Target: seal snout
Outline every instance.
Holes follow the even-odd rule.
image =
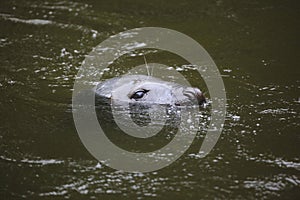
[[[196,88],[194,88],[195,92],[199,105],[201,105],[205,103],[206,103],[206,99],[202,92],[201,93],[200,89]]]
[[[194,99],[196,96],[197,101],[198,99],[198,104],[201,105],[207,102],[206,101],[206,100],[203,94],[200,89],[191,87],[187,88],[186,88],[183,93],[183,94],[191,99]]]

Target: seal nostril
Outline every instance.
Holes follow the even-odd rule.
[[[183,94],[189,98],[191,100],[192,100],[196,98],[198,102],[199,105],[201,105],[206,102],[205,98],[203,94],[200,89],[191,87],[187,87],[189,88],[184,89]]]
[[[203,94],[198,88],[194,88],[195,93],[198,100],[199,105],[201,105],[205,103],[206,103],[206,99]]]

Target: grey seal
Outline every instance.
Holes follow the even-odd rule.
[[[127,103],[136,103],[151,104],[155,104],[177,106],[181,106],[194,104],[195,102],[199,105],[203,105],[206,101],[205,97],[199,88],[185,86],[172,82],[165,81],[161,79],[150,76],[142,75],[124,75],[126,76],[117,77],[109,79],[103,82],[98,84],[95,90],[95,96],[98,103],[108,102],[109,103],[113,101],[118,105],[121,105]]]
[[[166,143],[170,142],[175,135],[182,122],[182,113],[189,113],[189,109],[194,110],[194,105],[201,106],[205,103],[205,97],[199,88],[191,87],[163,80],[152,76],[140,75],[127,75],[119,77],[111,78],[100,83],[94,88],[95,100],[95,108],[98,120],[103,130],[112,141],[122,148],[138,152],[148,152],[164,146]],[[133,144],[132,145],[126,146],[127,143]],[[196,128],[197,119],[194,123]]]

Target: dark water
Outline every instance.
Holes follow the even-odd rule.
[[[0,1],[0,45],[1,49],[0,70],[0,185],[0,199],[40,199],[38,198],[57,199],[67,198],[74,199],[146,199],[156,197],[162,199],[300,199],[299,122],[300,100],[299,86],[300,78],[299,60],[300,10],[298,1],[148,1],[41,1]],[[185,33],[203,45],[215,61],[222,75],[225,84],[228,100],[228,111],[223,133],[213,151],[205,158],[199,158],[193,148],[173,164],[159,171],[150,173],[121,173],[98,163],[87,151],[80,141],[73,122],[71,101],[74,78],[85,57],[93,48],[109,36],[125,30],[145,26],[153,26],[169,28]],[[174,67],[181,67],[169,56],[157,57],[153,56],[147,59],[160,59]],[[191,77],[191,82],[198,82]]]

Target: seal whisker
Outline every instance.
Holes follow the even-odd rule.
[[[152,77],[153,75],[153,73],[154,65],[152,65],[151,74]]]
[[[145,55],[144,56],[144,60],[146,67],[148,76],[150,76],[149,67],[147,63]]]

